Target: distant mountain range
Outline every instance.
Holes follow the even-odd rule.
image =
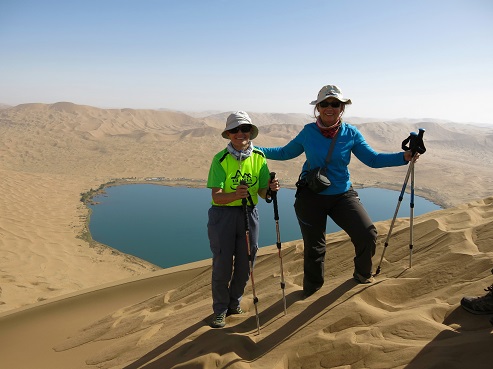
[[[178,111],[139,109],[103,109],[66,102],[51,104],[31,103],[0,109],[0,157],[2,165],[15,169],[75,174],[96,172],[107,177],[176,177],[205,181],[212,156],[228,142],[220,136],[229,111],[202,116],[192,116]],[[425,140],[428,150],[419,162],[419,194],[445,206],[488,196],[493,192],[493,154],[493,126],[483,127],[440,120],[424,119],[401,119],[382,121],[350,117],[345,120],[357,126],[373,149],[384,152],[401,151],[401,143],[411,132],[426,128]],[[261,130],[254,143],[258,146],[282,146],[295,137],[305,124],[314,120],[307,114],[249,113],[253,121]],[[354,185],[400,189],[405,168],[370,169],[353,157],[350,167]],[[304,155],[289,161],[269,161],[269,166],[281,175],[286,186],[294,186],[304,160]],[[446,186],[458,195],[447,195],[444,190]]]

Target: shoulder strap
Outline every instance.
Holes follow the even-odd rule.
[[[330,161],[332,155],[333,149],[334,151],[335,143],[336,141],[338,136],[341,129],[341,127],[339,127],[339,129],[336,134],[332,140],[328,153],[325,159],[326,164],[328,164]]]

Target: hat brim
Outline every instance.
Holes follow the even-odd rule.
[[[327,96],[322,99],[312,101],[310,104],[311,105],[316,105],[322,101],[323,101],[327,99],[332,97],[341,102],[345,104],[352,104],[352,103],[350,99],[342,99],[335,96]]]
[[[221,134],[223,138],[228,139],[229,139],[228,132],[229,130],[237,127],[243,124],[231,124],[231,125],[226,127],[222,134]],[[255,125],[251,124],[250,124],[252,127],[250,134],[250,140],[251,140],[255,139],[258,135],[258,129]]]

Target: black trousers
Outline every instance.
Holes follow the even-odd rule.
[[[294,206],[300,227],[304,243],[304,274],[303,287],[305,292],[313,292],[319,289],[324,283],[324,265],[326,249],[326,225],[328,216],[349,235],[355,249],[354,266],[356,272],[368,279],[372,273],[372,258],[375,254],[376,246],[377,231],[361,202],[356,191],[352,188],[346,193],[335,195],[323,195],[315,194],[307,188],[301,188],[297,193]]]

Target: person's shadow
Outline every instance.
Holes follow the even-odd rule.
[[[252,327],[256,327],[256,316],[250,317],[238,325],[221,329],[211,329],[189,342],[162,356],[166,351],[192,334],[206,323],[201,321],[187,328],[174,337],[163,343],[134,362],[124,367],[123,369],[157,369],[168,368],[204,355],[211,354],[223,355],[233,352],[239,357],[236,361],[254,361],[270,351],[300,330],[318,319],[320,314],[325,314],[339,304],[332,306],[338,299],[356,285],[352,278],[311,303],[307,308],[270,334],[255,343],[246,333],[252,331]],[[273,323],[274,318],[280,319],[284,311],[283,303],[281,301],[258,313],[260,321],[264,327]],[[286,295],[286,306],[289,307],[302,298],[302,291],[296,291]],[[216,342],[228,342],[228,344],[222,344],[218,346]],[[363,289],[354,293],[361,293]]]
[[[444,320],[443,324],[450,326],[456,326],[460,327],[453,330],[444,330],[425,346],[421,350],[405,368],[406,369],[441,368],[462,368],[489,369],[493,367],[493,338],[492,329],[488,315],[473,315],[467,312],[459,306]]]

